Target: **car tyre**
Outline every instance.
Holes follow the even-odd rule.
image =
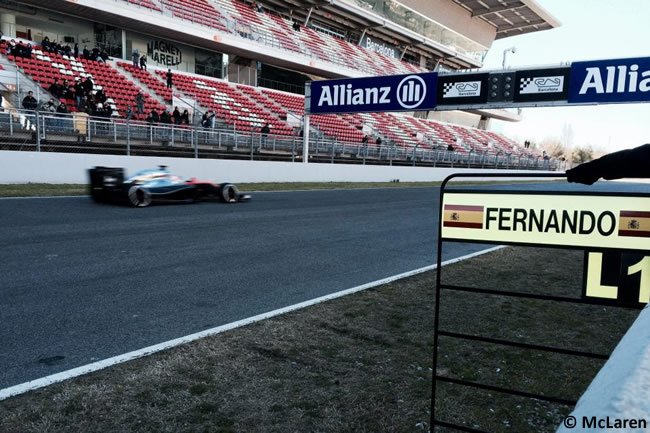
[[[128,194],[129,202],[136,207],[146,207],[150,205],[152,201],[152,197],[150,191],[145,188],[138,186],[133,186],[129,189]]]
[[[221,191],[223,201],[227,203],[236,203],[239,195],[239,192],[236,186],[232,184],[227,183],[223,185]]]

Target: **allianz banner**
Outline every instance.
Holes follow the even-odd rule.
[[[571,63],[571,78],[568,103],[609,103],[646,102],[650,101],[650,58],[636,58],[578,62]]]
[[[380,112],[424,110],[430,110],[436,107],[437,73],[423,73],[417,74],[330,80],[311,81],[310,92],[311,91],[309,113],[314,114],[357,112]]]
[[[452,192],[444,194],[442,230],[442,240],[457,240],[512,244],[523,244],[622,249],[627,250],[650,250],[650,195],[595,195],[558,193],[530,194],[506,193],[470,193]]]

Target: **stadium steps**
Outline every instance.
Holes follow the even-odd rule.
[[[136,68],[130,63],[119,61],[117,61],[114,66],[122,72],[126,78],[130,80],[138,87],[146,91],[149,90],[148,94],[162,105],[164,105],[169,109],[171,106],[173,100],[172,91],[166,88],[166,84],[147,71]],[[135,108],[135,100],[132,107]]]
[[[279,135],[292,135],[294,129],[287,125],[285,121],[267,110],[262,108],[254,101],[231,84],[219,80],[178,73],[175,76],[175,85],[183,94],[195,96],[201,107],[215,111],[217,118],[223,119],[230,129],[236,125],[237,130],[245,132],[258,132],[265,123],[271,123],[272,133]],[[156,71],[160,76],[164,71]]]

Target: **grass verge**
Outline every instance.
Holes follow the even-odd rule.
[[[281,191],[361,188],[408,187],[435,187],[440,186],[441,182],[287,182],[283,183],[241,183],[236,185],[243,191]],[[27,184],[0,184],[0,197],[30,197],[51,196],[88,195],[88,184],[55,184],[29,183]],[[476,185],[478,182],[454,182],[453,185]],[[481,185],[511,183],[512,182],[482,182]],[[517,181],[517,183],[539,183],[539,181]]]
[[[435,272],[430,272],[260,322],[0,402],[0,424],[3,432],[225,432],[425,432],[429,417]],[[441,304],[441,329],[499,337],[540,344],[609,353],[638,313],[599,306],[542,304],[538,301],[446,291]],[[603,363],[573,357],[547,354],[441,337],[438,374],[577,400]],[[443,281],[461,285],[579,297],[582,253],[574,251],[509,248],[443,268]],[[439,384],[438,418],[493,432],[551,433],[571,408],[452,385]]]

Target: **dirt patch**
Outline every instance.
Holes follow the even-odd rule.
[[[429,419],[431,379],[435,272],[431,272],[294,312],[0,402],[0,424],[2,432],[353,432],[425,432]],[[515,300],[457,292],[446,292],[442,303],[441,324],[444,330],[512,338],[536,343],[594,350],[609,353],[636,316],[637,312],[582,306],[556,307],[530,300]],[[445,375],[573,399],[583,392],[603,363],[572,357],[531,352],[441,337],[439,372]],[[534,291],[566,296],[579,296],[583,257],[578,251],[509,248],[443,268],[443,280],[459,285]],[[447,384],[439,384],[438,417],[493,432],[552,432],[570,408]]]

